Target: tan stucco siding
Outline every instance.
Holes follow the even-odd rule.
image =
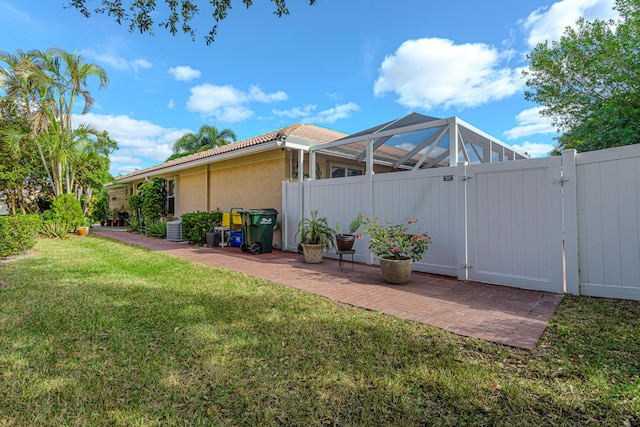
[[[128,198],[131,194],[131,190],[128,186],[124,188],[110,189],[108,191],[108,204],[110,210],[115,210],[128,212],[129,208]]]
[[[207,200],[207,166],[196,169],[191,169],[180,173],[176,180],[176,191],[178,199],[178,203],[176,215],[180,215],[186,213],[200,211],[208,211]]]
[[[278,151],[263,153],[210,165],[209,180],[210,184],[209,189],[210,210],[219,209],[226,213],[233,208],[253,209],[260,208],[273,208],[279,212],[278,219],[279,222],[282,208],[282,183],[286,175],[285,159],[284,152]],[[279,228],[273,232],[273,244],[275,248],[281,248],[281,234]]]
[[[282,182],[285,178],[285,167],[284,154],[280,151],[275,151],[258,154],[228,161],[212,164],[209,174],[210,180],[209,198],[211,210],[219,209],[225,212],[233,208],[251,209],[256,208],[273,208],[280,211],[282,203]]]

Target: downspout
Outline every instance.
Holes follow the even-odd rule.
[[[211,212],[212,211],[211,207],[210,180],[210,164],[206,164],[205,177],[205,185],[207,197],[206,200],[206,208],[207,212]],[[174,188],[174,192],[175,194],[175,190]]]

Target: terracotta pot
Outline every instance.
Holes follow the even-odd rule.
[[[350,234],[337,234],[336,236],[336,240],[337,250],[340,251],[346,251],[351,250],[354,244],[355,240],[355,236]]]
[[[386,282],[392,284],[404,284],[408,282],[411,276],[413,260],[410,258],[397,260],[391,259],[380,258],[380,264],[383,277]]]
[[[81,236],[86,236],[88,233],[88,227],[78,227],[76,230],[78,235]]]
[[[306,263],[323,263],[323,254],[325,246],[324,244],[305,244],[301,244],[303,249],[304,257]]]

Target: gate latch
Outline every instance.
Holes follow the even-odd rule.
[[[566,182],[569,180],[563,177],[558,177],[560,178],[553,178],[552,180],[552,184],[557,185],[563,186],[565,182]]]

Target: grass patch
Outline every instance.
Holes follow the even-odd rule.
[[[231,426],[314,425],[330,426],[499,425],[638,425],[640,421],[640,304],[617,300],[565,297],[535,351],[519,350],[464,337],[383,314],[356,308],[270,282],[101,238],[73,238],[66,240],[41,240],[35,248],[40,255],[3,264],[0,274],[0,426],[116,425],[120,426],[227,425]]]

